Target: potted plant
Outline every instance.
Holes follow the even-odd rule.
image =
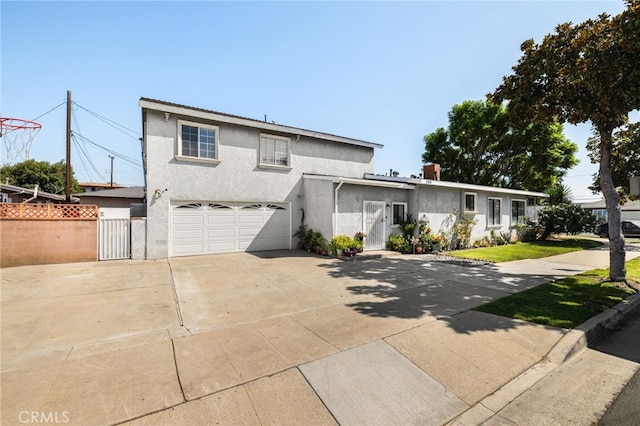
[[[329,248],[331,252],[336,254],[339,256],[343,256],[345,251],[349,249],[357,246],[357,243],[354,238],[350,237],[344,233],[340,235],[334,236],[331,240],[329,244]]]
[[[359,243],[358,247],[356,247],[360,253],[363,252],[365,245],[366,237],[366,233],[362,231],[358,231],[355,236],[355,240]]]
[[[444,235],[440,234],[433,234],[435,235],[431,235],[431,248],[432,252],[440,252],[441,250],[442,243],[444,242]]]

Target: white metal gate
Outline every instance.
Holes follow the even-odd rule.
[[[365,248],[367,250],[380,250],[385,248],[385,226],[384,219],[385,203],[383,202],[371,201],[364,201],[363,227],[367,236]]]
[[[130,244],[130,219],[126,219],[122,218],[118,219],[107,219],[101,218],[99,221],[99,260],[129,259],[131,255]]]

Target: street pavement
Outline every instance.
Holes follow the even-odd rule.
[[[617,357],[640,363],[640,310],[638,310],[619,329],[600,340],[593,347],[594,350]],[[637,371],[633,377],[614,401],[600,421],[600,425],[605,426],[636,426],[640,424],[640,382],[640,371]]]
[[[2,424],[203,424],[341,424],[345,425],[430,424],[502,424],[508,420],[524,424],[556,424],[563,419],[552,410],[553,398],[543,398],[551,390],[578,404],[589,400],[589,409],[570,411],[571,424],[589,424],[597,419],[638,369],[637,362],[585,348],[587,331],[599,324],[614,324],[628,307],[613,310],[583,329],[569,331],[472,311],[473,307],[557,278],[608,265],[608,251],[596,250],[531,261],[469,266],[436,262],[431,255],[369,258],[360,257],[348,262],[296,252],[268,252],[182,258],[163,261],[122,261],[8,268],[2,270]],[[574,384],[569,393],[561,384],[569,378]],[[572,376],[585,368],[591,372],[576,379]],[[640,252],[631,250],[626,258],[639,257]]]

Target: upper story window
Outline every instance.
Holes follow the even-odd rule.
[[[407,206],[406,203],[393,203],[392,206],[392,225],[398,225],[403,221],[405,220],[406,216],[406,210]]]
[[[499,226],[501,223],[501,199],[497,198],[488,198],[488,205],[487,220],[489,226]]]
[[[524,223],[526,211],[526,202],[523,200],[512,200],[511,205],[511,220],[514,225],[518,223]]]
[[[476,212],[476,194],[474,193],[465,193],[464,196],[464,200],[465,202],[464,207],[464,211],[467,212]]]
[[[268,166],[283,167],[287,168],[291,166],[290,155],[290,139],[278,136],[262,134],[260,136],[259,156],[260,166]]]
[[[199,123],[194,123],[183,121],[178,121],[178,156],[185,157],[190,157],[208,160],[218,160],[218,139],[219,131],[218,127]]]

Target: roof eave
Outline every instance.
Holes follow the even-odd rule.
[[[273,123],[263,122],[258,120],[225,114],[217,112],[154,100],[146,98],[141,98],[139,104],[141,108],[182,115],[225,123],[254,128],[267,131],[285,133],[293,135],[298,135],[318,139],[364,147],[382,149],[384,145],[376,143],[313,131],[282,125]]]

